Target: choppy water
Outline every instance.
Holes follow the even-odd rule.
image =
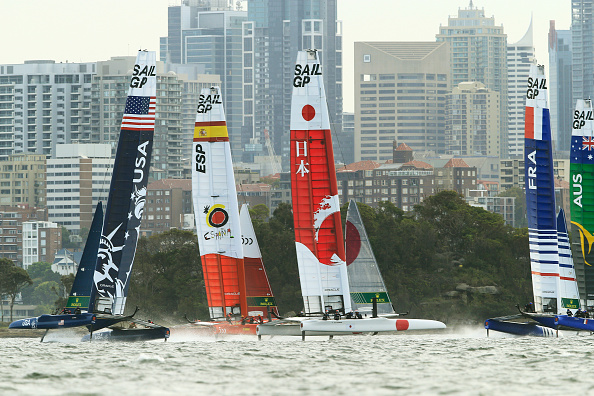
[[[174,331],[169,342],[158,341],[131,343],[94,342],[90,343],[41,343],[36,339],[0,339],[0,395],[139,395],[187,394],[228,395],[270,394],[275,395],[314,395],[477,394],[529,395],[534,394],[594,394],[592,367],[594,352],[594,336],[568,336],[560,338],[505,338],[499,335],[487,339],[484,330],[476,328],[455,334],[363,336],[326,338],[312,337],[303,342],[296,338],[277,338],[258,342],[255,338],[238,338],[225,340],[177,338]]]

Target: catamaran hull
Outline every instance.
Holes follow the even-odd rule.
[[[439,321],[418,319],[390,319],[382,317],[378,318],[355,319],[335,320],[325,320],[314,318],[298,318],[294,320],[281,320],[259,325],[256,332],[260,336],[264,335],[279,336],[302,336],[304,331],[309,336],[345,335],[365,333],[393,332],[409,330],[434,330],[447,328],[445,324]]]
[[[256,335],[257,324],[243,324],[245,325],[223,322],[196,322],[184,327],[183,333],[188,334],[194,334],[202,336],[212,336],[235,335]]]
[[[594,319],[586,318],[573,317],[565,315],[557,315],[554,319],[557,324],[560,328],[567,328],[580,330],[584,330],[594,332]]]
[[[301,330],[307,332],[316,332],[336,334],[348,334],[374,332],[388,332],[412,330],[434,330],[447,328],[445,324],[441,322],[433,320],[417,319],[398,319],[376,318],[369,318],[365,319],[327,320],[322,320],[318,319],[305,321],[301,322]]]
[[[157,327],[159,328],[136,329],[110,329],[107,331],[98,332],[92,334],[92,341],[98,340],[105,341],[121,341],[126,342],[147,341],[161,339],[168,339],[170,336],[170,332],[169,328],[163,327]],[[90,334],[83,337],[82,341],[91,341],[91,336]]]
[[[486,329],[515,335],[543,337],[553,337],[557,336],[557,331],[551,328],[542,326],[532,323],[525,323],[502,321],[495,319],[487,319],[485,322],[485,327]]]
[[[9,329],[53,329],[68,328],[84,326],[93,326],[96,322],[96,315],[89,313],[83,313],[81,314],[46,315],[42,315],[38,317],[18,320],[13,322],[9,325]]]

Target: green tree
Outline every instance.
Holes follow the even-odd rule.
[[[268,219],[269,215],[270,212],[268,207],[264,204],[259,204],[249,209],[250,216],[253,224],[257,223],[260,224],[264,222]]]
[[[138,245],[131,280],[128,302],[128,307],[138,306],[150,315],[157,317],[164,317],[173,315],[173,319],[181,319],[185,313],[194,318],[208,318],[208,309],[202,274],[202,269],[196,234],[191,232],[173,229],[169,231],[140,239]]]
[[[74,274],[62,275],[60,281],[61,284],[59,288],[59,295],[58,299],[54,302],[55,308],[58,308],[66,306],[69,294],[71,289],[74,282],[75,276]]]
[[[25,303],[39,306],[40,313],[50,313],[57,302],[56,299],[60,296],[50,293],[44,293],[40,291],[36,292],[38,286],[49,281],[51,285],[59,285],[61,280],[61,275],[51,270],[51,263],[43,262],[35,262],[28,267],[27,271],[32,281],[32,284],[22,290],[22,298]],[[61,294],[59,286],[56,289],[56,293]]]
[[[78,248],[80,247],[80,243],[76,242],[71,242],[70,238],[71,234],[69,230],[65,227],[61,225],[62,234],[61,232],[62,238],[62,247],[65,248],[69,249]],[[85,240],[84,238],[83,241]]]
[[[14,301],[21,290],[26,286],[32,284],[32,281],[27,272],[23,269],[15,265],[11,260],[4,258],[0,259],[0,295],[7,295],[10,300],[10,321],[13,322],[13,313]]]

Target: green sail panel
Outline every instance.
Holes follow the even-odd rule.
[[[593,126],[594,120],[592,105],[590,100],[578,100],[574,114],[571,145],[571,163],[570,168],[571,174],[570,191],[571,209],[572,249],[579,293],[583,306],[590,307],[594,305],[594,192],[594,145]]]

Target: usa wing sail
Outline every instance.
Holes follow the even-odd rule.
[[[130,275],[134,259],[146,195],[154,132],[156,101],[156,52],[146,51],[139,51],[133,70],[124,112],[108,198],[96,269],[94,275],[94,285],[91,300],[94,304],[96,296],[110,301],[112,314],[123,314],[129,287]]]
[[[208,89],[203,89],[199,98],[194,133],[192,167],[192,190],[197,233],[211,319],[224,318],[227,314],[247,316],[247,305],[241,230],[235,182],[231,158],[231,151],[221,95],[219,86]]]
[[[594,241],[594,205],[589,204],[594,200],[594,114],[591,100],[577,100],[573,121],[571,149],[570,164],[571,178],[570,187],[572,238],[572,244],[574,248],[574,260],[582,306],[589,307],[594,305],[594,251],[593,247]]]
[[[545,76],[543,66],[532,65],[527,82],[525,121],[525,176],[528,226],[531,267],[535,308],[539,312],[548,312],[557,313],[558,308],[557,303],[558,294],[557,285],[559,274],[559,261],[555,204],[552,152],[550,122],[550,117],[547,99],[547,80]]]
[[[278,309],[276,303],[263,262],[261,253],[247,205],[243,204],[240,211],[240,217],[244,262],[248,312],[248,316],[256,316],[260,315],[264,317],[269,308],[278,315]]]
[[[316,50],[298,52],[293,79],[293,88],[291,110],[291,120],[290,151],[293,212],[297,255],[302,293],[306,313],[320,313],[330,309],[349,312],[351,308],[350,296],[345,258],[343,233],[341,224],[338,192],[336,179],[329,118],[323,82],[321,64]]]
[[[373,304],[372,298],[377,298],[377,309],[379,314],[390,314],[394,313],[393,307],[374,255],[363,223],[356,203],[352,199],[349,203],[346,220],[345,240],[346,252],[346,259],[350,291],[352,301],[353,309],[363,311],[371,311]]]

